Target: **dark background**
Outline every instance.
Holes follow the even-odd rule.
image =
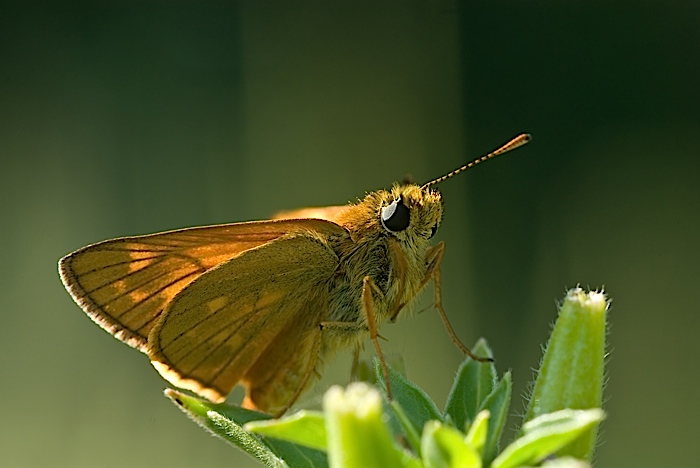
[[[699,332],[700,228],[700,27],[698,2],[464,2],[438,1],[253,3],[121,2],[0,5],[0,243],[2,250],[0,309],[0,465],[9,466],[252,466],[255,462],[198,429],[161,395],[165,384],[142,355],[109,337],[81,313],[60,284],[55,265],[60,257],[84,245],[104,239],[195,225],[264,218],[281,209],[347,202],[411,173],[418,182],[434,178],[492,149],[524,130],[535,135],[530,145],[441,185],[447,214],[437,238],[448,243],[443,267],[445,307],[459,334],[468,344],[485,335],[494,348],[501,371],[512,368],[516,384],[512,415],[523,413],[522,399],[564,291],[578,284],[606,290],[612,298],[606,412],[597,459],[600,467],[694,466],[700,464],[697,448]],[[427,313],[382,329],[389,351],[403,356],[409,375],[442,405],[461,357],[447,337],[436,314]],[[341,356],[327,371],[328,378],[301,400],[300,406],[313,406],[327,384],[348,380],[348,356]]]

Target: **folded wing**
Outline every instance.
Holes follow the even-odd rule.
[[[252,404],[267,411],[286,395],[291,398],[296,394],[292,387],[301,385],[302,377],[281,378],[279,371],[302,376],[311,372],[318,356],[320,341],[320,316],[327,303],[327,285],[338,266],[338,258],[318,235],[300,233],[286,236],[247,251],[201,275],[174,298],[149,336],[148,353],[154,365],[165,378],[178,387],[189,389],[213,401],[221,402],[239,381],[250,388],[262,384],[284,387],[279,397],[264,398]]]
[[[62,281],[74,299],[96,323],[119,339],[144,352],[148,351],[148,336],[168,304],[190,283],[211,269],[247,251],[290,233],[319,231],[343,234],[344,230],[334,223],[315,219],[264,221],[191,228],[144,236],[120,238],[95,244],[76,251],[60,260],[59,269]]]

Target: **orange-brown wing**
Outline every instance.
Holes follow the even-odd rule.
[[[304,219],[308,218],[319,219],[335,222],[339,213],[348,208],[348,205],[343,205],[341,206],[311,207],[288,211],[283,211],[275,214],[274,219]]]
[[[144,236],[119,238],[87,246],[59,260],[59,270],[62,281],[74,299],[96,323],[122,341],[146,353],[148,336],[165,308],[182,289],[210,269],[250,249],[264,244],[291,232],[317,231],[340,234],[346,230],[335,224],[321,220],[300,219],[296,220],[262,221],[192,228]]]
[[[296,354],[300,343],[290,342],[283,332],[292,330],[290,337],[303,336],[309,331],[319,330],[320,319],[324,303],[326,284],[338,268],[338,258],[323,240],[311,234],[295,234],[278,239],[247,251],[200,276],[177,295],[168,306],[149,336],[149,355],[153,364],[163,376],[174,385],[191,390],[213,401],[220,402],[263,356],[273,351],[273,362],[268,362],[270,366],[277,366],[285,360],[300,362],[291,372],[305,372],[305,359]],[[317,356],[307,356],[306,360],[316,361]]]

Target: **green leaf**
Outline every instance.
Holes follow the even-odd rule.
[[[482,405],[487,396],[491,393],[496,382],[497,375],[494,362],[479,362],[467,357],[458,370],[456,378],[448,397],[445,408],[445,415],[451,418],[456,427],[463,428],[475,418],[478,412],[482,409]],[[479,339],[472,350],[477,356],[494,357],[492,352],[484,339]]]
[[[264,464],[269,467],[281,468],[290,466],[304,468],[324,468],[328,466],[328,462],[325,453],[280,440],[261,438],[243,429],[244,424],[253,421],[271,419],[269,415],[248,410],[235,406],[223,404],[215,404],[203,399],[197,398],[175,390],[167,389],[165,393],[168,398],[194,421],[211,433],[240,448]]]
[[[463,434],[455,428],[437,421],[430,421],[425,426],[421,443],[422,460],[426,468],[482,468],[481,460],[478,454],[470,447],[465,443]]]
[[[165,392],[167,397],[197,423],[215,435],[237,446],[269,467],[287,467],[286,463],[277,457],[275,453],[258,438],[244,430],[241,426],[217,411],[223,405],[216,405],[168,388]],[[251,420],[257,417],[263,419],[265,415],[257,415],[246,410],[240,409],[241,420]],[[230,412],[236,412],[232,407]]]
[[[374,358],[368,358],[366,359],[360,359],[351,376],[353,381],[361,381],[377,387],[382,386],[379,382],[383,382],[383,374],[377,375],[375,372],[375,365],[373,361]],[[387,353],[385,357],[387,364],[402,375],[406,375],[405,363],[402,355],[395,353]]]
[[[528,421],[540,415],[567,408],[578,409],[598,408],[602,406],[602,396],[604,373],[606,313],[609,303],[604,294],[596,292],[586,292],[580,288],[574,288],[568,292],[560,309],[559,315],[550,337],[534,387],[525,418]],[[576,458],[590,460],[594,449],[598,425],[594,425],[586,435],[557,453],[560,455],[570,455]]]
[[[492,468],[505,468],[518,467],[524,465],[533,465],[554,453],[580,436],[600,422],[605,415],[601,409],[577,410],[567,409],[539,416],[525,424],[522,429],[523,435],[508,446],[493,462]]]
[[[216,435],[232,443],[240,448],[269,467],[281,468],[288,467],[287,463],[275,455],[266,445],[246,431],[239,425],[235,423],[221,414],[214,411],[208,411],[206,425],[209,430]]]
[[[489,425],[490,414],[488,410],[484,410],[478,413],[474,421],[469,428],[465,438],[465,443],[475,451],[481,457],[483,453],[483,448],[486,442]]]
[[[259,434],[287,441],[308,447],[313,449],[325,451],[327,447],[325,422],[323,413],[314,411],[302,411],[276,420],[256,421],[246,423],[243,429]]]
[[[411,421],[401,407],[397,401],[391,401],[390,405],[402,430],[406,437],[408,443],[415,453],[420,457],[421,455],[421,440],[419,432],[416,429]]]
[[[437,420],[442,421],[442,416],[436,405],[424,391],[416,385],[408,380],[406,377],[389,366],[388,370],[393,400],[398,402],[417,432],[421,433],[425,424],[431,420]],[[375,373],[378,380],[386,394],[386,385],[379,360],[375,358]]]
[[[397,446],[394,441],[384,420],[382,409],[382,397],[378,391],[362,382],[356,382],[349,385],[346,390],[336,386],[329,388],[324,397],[324,410],[326,417],[329,462],[335,468],[363,468],[372,466],[389,467],[399,466],[420,467],[419,461]]]
[[[482,408],[489,411],[490,417],[488,424],[488,432],[482,455],[485,463],[489,463],[497,456],[499,443],[506,421],[510,404],[512,389],[512,382],[510,370],[508,371],[490,394],[483,403]]]
[[[566,409],[542,415],[524,424],[521,431],[525,435],[535,432],[553,430],[554,427],[558,431],[565,429],[571,429],[601,421],[605,416],[603,410],[597,409],[579,410]]]

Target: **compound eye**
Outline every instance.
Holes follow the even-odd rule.
[[[388,230],[392,232],[398,232],[404,230],[409,226],[410,218],[410,212],[409,208],[405,206],[400,198],[398,198],[389,205],[382,209],[381,218],[382,225]]]

